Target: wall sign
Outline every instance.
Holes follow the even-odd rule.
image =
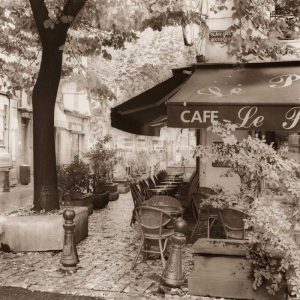
[[[223,30],[213,30],[209,32],[209,41],[219,43],[224,43],[229,39],[231,38],[232,34],[232,32]]]

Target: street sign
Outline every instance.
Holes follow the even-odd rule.
[[[209,41],[212,42],[220,43],[224,43],[229,39],[231,38],[232,34],[232,32],[223,30],[213,30],[209,32]]]

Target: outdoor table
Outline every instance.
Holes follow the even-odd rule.
[[[166,188],[170,188],[177,187],[172,185],[166,184],[158,184],[160,185],[155,185],[154,189],[155,188],[162,188],[160,189]]]
[[[175,173],[170,173],[166,175],[168,176],[183,176],[184,174],[184,172],[173,172]]]
[[[165,195],[171,192],[172,190],[173,192],[173,188],[165,187],[163,188],[150,188],[149,191],[151,191],[153,194],[158,195]]]
[[[164,184],[174,186],[178,186],[178,183],[173,181],[164,181],[160,182],[160,184]]]
[[[160,195],[162,196],[154,196],[147,200],[143,202],[143,206],[144,205],[155,207],[165,211],[167,213],[173,216],[182,216],[184,211],[184,209],[181,205],[177,199],[169,196],[164,196]]]

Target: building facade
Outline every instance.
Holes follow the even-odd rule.
[[[87,149],[88,143],[89,121],[91,116],[90,103],[86,90],[78,90],[76,83],[67,81],[62,81],[59,91],[55,108],[55,124],[56,154],[57,165],[70,163],[73,159],[75,155],[81,156]]]
[[[214,1],[207,0],[203,2],[202,10],[203,14],[207,16],[207,22],[209,30],[205,37],[199,40],[195,40],[196,45],[200,52],[198,53],[206,63],[234,63],[236,62],[234,58],[228,54],[228,49],[224,44],[228,28],[234,24],[232,17],[232,12],[229,1],[225,2],[229,5],[227,10],[223,10],[217,13],[210,9]],[[273,143],[276,149],[285,156],[300,161],[300,133],[294,133],[290,134],[278,131],[272,131],[258,132],[243,130],[239,130],[235,133],[240,140],[248,136],[248,134],[258,134],[265,137],[268,143]],[[236,187],[239,181],[239,178],[228,178],[220,177],[224,172],[224,168],[218,167],[214,167],[211,162],[201,165],[200,172],[200,186],[216,186],[217,183],[227,187]],[[293,60],[299,60],[300,46],[300,40],[287,37],[287,39],[280,42],[286,43],[294,48],[296,53],[292,55],[290,54],[281,57],[280,61]],[[203,129],[201,129],[201,144],[208,145],[214,142],[219,142],[219,138]],[[278,7],[273,7],[272,11],[268,12],[270,19],[281,14]],[[263,62],[258,58],[251,60],[251,62]],[[290,18],[290,15],[279,15],[283,18]]]
[[[10,97],[5,93],[0,93],[0,185],[3,185],[5,171],[9,169],[9,179],[12,186],[20,183],[20,177],[21,169],[25,167],[30,169],[31,179],[33,174],[33,156],[32,109],[31,98],[24,92],[20,92],[14,97]],[[71,82],[62,82],[60,86],[55,109],[55,128],[56,154],[57,164],[66,164],[71,162],[75,155],[80,155],[86,151],[88,140],[90,109],[90,103],[86,90],[78,90],[75,83]],[[26,181],[31,180],[27,178]]]

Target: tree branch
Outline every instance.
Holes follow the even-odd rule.
[[[42,44],[45,36],[46,30],[44,26],[44,20],[45,22],[48,18],[49,20],[49,13],[47,8],[44,2],[44,0],[29,0],[30,4],[33,14],[34,19],[36,23],[37,28],[42,42]]]
[[[63,15],[69,16],[73,16],[73,21],[77,15],[84,6],[87,1],[88,0],[67,0],[64,6],[63,11]]]

